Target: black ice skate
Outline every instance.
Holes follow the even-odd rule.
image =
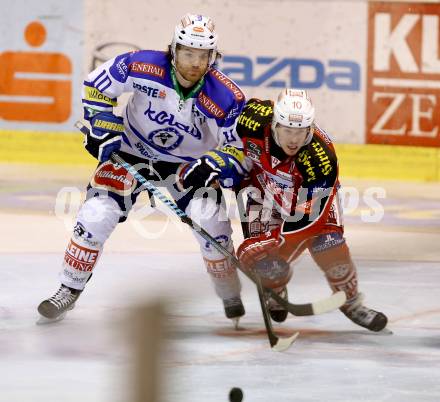
[[[244,316],[245,312],[245,310],[242,302],[240,297],[236,297],[232,298],[223,300],[223,303],[226,317],[232,320],[233,320],[235,327],[237,327],[240,317]]]
[[[268,297],[267,302],[269,312],[272,319],[273,320],[280,323],[285,321],[287,317],[288,313],[288,311],[281,306],[273,299],[269,296],[266,297]],[[288,292],[286,287],[284,287],[278,293],[278,295],[287,301],[288,299]]]
[[[62,285],[57,291],[51,298],[47,299],[40,303],[38,307],[38,311],[42,317],[48,320],[45,322],[58,321],[63,319],[67,311],[71,310],[74,308],[76,300],[78,299],[82,291],[70,288],[66,286]],[[44,323],[44,321],[40,321],[39,323]]]
[[[386,327],[388,320],[386,316],[382,313],[369,308],[362,305],[363,297],[361,293],[357,298],[354,303],[347,308],[341,309],[344,315],[356,324],[363,327],[375,332],[382,331]]]

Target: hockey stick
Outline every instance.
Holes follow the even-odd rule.
[[[237,258],[225,248],[220,243],[201,227],[197,224],[170,199],[162,193],[159,189],[146,179],[132,166],[126,162],[117,154],[113,152],[110,159],[123,167],[144,186],[145,186],[150,193],[161,201],[180,217],[181,221],[185,223],[200,234],[204,239],[212,244],[217,250],[230,259],[233,264],[250,279],[256,284],[264,321],[268,338],[272,349],[276,351],[285,351],[295,341],[299,334],[299,332],[294,333],[292,336],[284,338],[278,337],[274,332],[270,319],[269,313],[263,295],[263,288],[258,277],[251,274],[242,269]]]
[[[265,323],[266,328],[270,328],[272,330],[268,332],[268,336],[270,340],[273,331],[272,322],[268,305],[265,299],[265,295],[261,280],[258,275],[255,275],[257,290],[260,303],[262,311],[264,311],[263,316]],[[296,332],[296,334],[292,335],[290,339],[288,338],[281,338],[276,342],[277,346],[272,348],[279,351],[287,349],[293,341],[291,339],[295,340],[299,333],[300,332]],[[249,238],[249,233],[247,224],[240,218],[241,226],[244,238]],[[240,212],[240,217],[243,210],[240,210],[241,205],[238,201],[239,200],[237,190],[235,193],[237,200],[237,206]],[[283,345],[286,340],[291,343],[287,345]]]
[[[235,256],[214,239],[211,235],[198,225],[170,199],[162,193],[157,187],[147,180],[135,169],[131,165],[127,163],[118,155],[113,152],[112,160],[122,166],[140,182],[152,194],[161,201],[175,213],[185,223],[195,230],[208,241],[221,253],[228,258],[242,272],[251,280],[255,283],[253,276],[247,271],[242,269],[238,260]],[[296,316],[305,316],[321,314],[327,312],[332,311],[340,307],[345,303],[346,299],[345,293],[341,291],[337,292],[326,298],[312,303],[298,304],[290,303],[279,296],[276,292],[269,288],[264,288],[264,291],[268,292],[273,299],[290,313]],[[86,136],[89,132],[88,128],[78,121],[74,125]]]
[[[289,337],[278,337],[274,332],[270,316],[267,305],[264,299],[264,289],[262,285],[259,276],[255,275],[253,280],[257,286],[257,290],[261,308],[266,330],[269,341],[272,349],[280,352],[288,349],[292,343],[296,340],[299,335],[299,332],[296,332]]]
[[[295,341],[299,334],[298,331],[289,337],[281,338],[276,335],[273,330],[266,304],[263,297],[263,289],[258,277],[254,277],[242,269],[237,259],[226,249],[211,236],[211,235],[198,225],[170,199],[162,193],[159,189],[146,179],[132,166],[126,162],[117,154],[113,152],[110,159],[123,167],[154,196],[160,200],[173,211],[176,215],[180,217],[182,221],[190,226],[194,230],[198,231],[203,238],[208,241],[217,249],[227,257],[231,258],[233,263],[247,276],[256,284],[267,334],[272,349],[276,351],[285,351]],[[89,129],[80,122],[76,122],[75,125],[83,133],[87,136]]]

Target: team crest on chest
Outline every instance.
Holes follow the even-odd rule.
[[[148,136],[148,142],[152,144],[154,147],[158,147],[165,150],[169,151],[173,150],[179,146],[183,140],[183,135],[177,130],[171,127],[166,128],[162,128],[151,132]]]

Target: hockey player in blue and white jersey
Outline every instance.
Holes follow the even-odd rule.
[[[218,182],[224,187],[235,186],[246,171],[242,142],[236,133],[236,122],[245,102],[245,97],[237,85],[213,66],[217,58],[217,37],[212,20],[206,16],[186,14],[176,27],[168,52],[145,50],[123,54],[108,61],[89,74],[83,86],[84,117],[90,124],[91,129],[84,142],[86,150],[100,161],[88,187],[87,197],[79,212],[72,237],[67,247],[60,274],[61,286],[55,295],[43,301],[38,308],[40,315],[50,319],[59,319],[72,308],[90,278],[103,249],[104,244],[119,222],[124,221],[139,193],[140,185],[124,168],[110,162],[111,152],[119,152],[126,161],[135,166],[145,177],[167,187],[180,208],[232,252],[231,227],[229,220],[219,219],[221,191]],[[236,319],[245,313],[240,296],[240,284],[236,270],[222,255],[196,233],[207,269],[213,281],[216,292],[223,302],[227,318]],[[217,196],[203,200],[212,204],[212,215],[207,217],[194,216],[201,210],[202,198],[195,195],[198,189],[212,185]],[[113,113],[118,97],[127,91],[132,93],[121,117]]]

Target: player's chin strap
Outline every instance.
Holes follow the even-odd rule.
[[[111,160],[125,168],[145,188],[161,201],[178,216],[185,223],[198,233],[215,248],[226,257],[245,275],[256,284],[258,290],[264,321],[271,346],[274,350],[281,351],[287,349],[299,334],[297,333],[288,338],[280,338],[273,332],[268,310],[263,298],[263,292],[268,293],[275,301],[292,314],[298,316],[303,316],[319,314],[337,309],[345,303],[346,299],[345,293],[340,291],[327,298],[314,303],[298,304],[294,304],[287,301],[281,297],[272,289],[263,287],[258,277],[247,271],[242,268],[237,258],[212,237],[212,236],[196,223],[169,198],[162,193],[157,187],[146,179],[132,166],[126,162],[117,154],[113,152],[111,155]],[[74,125],[85,135],[89,134],[89,129],[79,121]]]

